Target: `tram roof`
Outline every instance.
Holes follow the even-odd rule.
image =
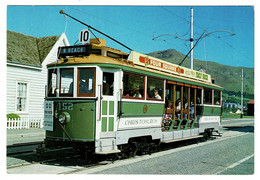
[[[123,52],[119,50],[103,45],[92,44],[92,48],[99,48],[104,49],[111,52],[119,54],[123,56],[127,56],[128,54],[128,59],[116,59],[111,57],[100,55],[95,54],[91,54],[88,56],[62,58],[58,61],[54,63],[49,64],[48,67],[59,66],[73,66],[96,65],[103,67],[118,68],[126,71],[138,73],[152,76],[182,83],[205,87],[221,90],[224,89],[223,88],[211,82],[211,75],[197,71],[184,67],[153,57],[133,51],[129,54]]]

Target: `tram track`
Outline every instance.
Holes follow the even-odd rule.
[[[11,155],[20,154],[34,152],[38,146],[39,145],[44,142],[42,141],[38,141],[36,142],[30,142],[24,143],[20,143],[9,145],[7,145],[7,155]]]

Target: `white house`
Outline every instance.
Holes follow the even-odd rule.
[[[58,36],[54,36],[38,38],[7,30],[7,35],[7,82],[6,86],[7,90],[6,105],[6,113],[8,114],[13,113],[17,114],[22,118],[43,118],[44,114],[43,115],[44,110],[43,105],[45,94],[45,88],[47,81],[47,72],[46,65],[57,60],[57,52],[59,46],[68,46],[69,44],[68,40],[65,34]]]

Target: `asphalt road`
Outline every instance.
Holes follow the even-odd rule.
[[[254,121],[249,119],[239,120],[241,119],[228,119],[222,121],[222,126],[221,131],[224,135],[221,137],[217,137],[216,139],[185,146],[155,153],[151,155],[137,156],[133,158],[117,161],[113,163],[101,165],[97,167],[88,168],[86,167],[66,165],[68,166],[39,164],[15,168],[7,169],[7,173],[12,174],[110,174],[122,174],[126,175],[133,174],[139,175],[143,174],[170,175],[201,175],[218,174],[239,175],[241,174],[250,175],[254,174]]]
[[[100,174],[144,174],[177,175],[197,175],[222,174],[239,175],[243,174],[250,175],[254,174],[254,123],[251,119],[245,120],[237,119],[229,119],[222,122],[221,131],[224,135],[220,138],[202,143],[187,146],[162,152],[156,153],[151,156],[138,157],[109,165],[106,167],[102,167],[90,170],[82,171],[77,172],[83,174],[87,173]]]

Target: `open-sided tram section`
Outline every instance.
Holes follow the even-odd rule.
[[[149,56],[133,51],[129,54],[106,46],[106,41],[102,39],[91,39],[89,44],[78,46],[59,47],[59,59],[54,63],[48,65],[48,83],[46,89],[45,114],[44,125],[46,132],[45,143],[46,147],[71,146],[87,152],[102,154],[116,153],[122,151],[130,151],[137,147],[145,149],[151,144],[167,143],[178,140],[197,137],[203,135],[209,135],[214,131],[219,131],[220,120],[222,87],[216,85],[210,75],[183,67]]]

